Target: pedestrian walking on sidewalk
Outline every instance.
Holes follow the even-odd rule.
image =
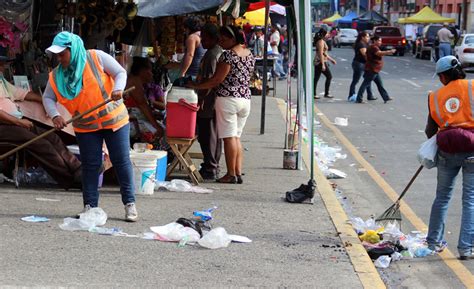
[[[125,206],[125,221],[137,221],[138,217],[135,205],[135,198],[133,172],[130,157],[130,129],[128,113],[122,99],[123,90],[126,84],[127,76],[126,72],[113,57],[99,50],[86,50],[80,36],[67,32],[61,32],[54,37],[52,45],[45,51],[57,55],[59,64],[49,75],[49,80],[43,96],[43,103],[56,128],[61,129],[66,126],[66,121],[61,117],[56,108],[56,102],[60,103],[73,115],[79,114],[111,98],[114,100],[101,108],[72,123],[79,146],[82,164],[82,179],[84,212],[94,207],[98,207],[99,196],[98,187],[99,176],[102,166],[102,148],[104,140],[107,146],[111,161],[115,169],[120,186],[122,201]]]
[[[216,96],[215,89],[198,90],[200,108],[197,114],[197,124],[198,140],[200,144],[203,155],[203,162],[201,165],[200,173],[204,179],[215,180],[219,172],[219,165],[222,149],[222,140],[218,137],[215,106]],[[197,82],[202,82],[210,78],[215,74],[218,61],[224,50],[218,45],[219,39],[219,31],[216,25],[209,23],[203,27],[201,34],[203,47],[207,50],[202,60]]]
[[[218,136],[224,140],[224,148],[227,170],[227,174],[216,181],[222,183],[242,183],[242,172],[243,150],[240,138],[247,119],[250,113],[250,101],[251,95],[249,86],[251,76],[254,70],[255,64],[255,59],[252,53],[243,46],[244,42],[243,36],[238,28],[234,26],[226,26],[221,28],[220,33],[220,46],[225,50],[222,54],[216,67],[216,71],[212,77],[201,83],[188,83],[187,87],[198,89],[210,89],[216,87],[216,105],[215,103]]]
[[[357,37],[354,47],[355,55],[352,63],[353,75],[348,98],[349,99],[354,96],[355,97],[356,86],[359,81],[363,75],[365,69],[365,65],[367,60],[367,51],[368,45],[370,38],[369,34],[366,32],[360,32]],[[372,95],[371,85],[367,86],[367,91],[368,99],[372,100],[376,98]]]
[[[474,237],[474,132],[473,101],[472,97],[473,91],[473,81],[463,79],[467,76],[462,70],[460,62],[453,56],[447,56],[438,60],[436,67],[436,72],[443,87],[429,94],[429,114],[425,131],[428,139],[436,134],[438,147],[437,174],[437,183],[436,196],[431,209],[427,242],[430,249],[440,252],[447,246],[444,236],[446,215],[453,192],[456,178],[460,170],[462,170],[462,212],[460,233],[457,247],[461,261],[472,256]]]
[[[320,98],[317,92],[317,85],[322,73],[326,77],[324,97],[329,98],[333,98],[333,96],[329,94],[332,77],[331,72],[329,68],[329,62],[333,63],[335,66],[336,62],[328,53],[328,46],[325,40],[328,36],[327,31],[322,27],[314,36],[313,44],[316,48],[315,58],[313,62],[315,67],[314,84],[314,99],[319,99]]]
[[[383,83],[379,73],[382,69],[384,64],[383,60],[383,56],[387,55],[391,55],[397,51],[393,49],[386,51],[381,51],[380,46],[382,43],[382,39],[378,36],[372,36],[372,43],[367,51],[367,61],[365,65],[364,79],[358,91],[356,103],[363,103],[363,94],[372,81],[374,81],[385,103],[393,99],[388,95],[388,94],[383,85]],[[374,100],[378,98],[374,97],[368,100]]]

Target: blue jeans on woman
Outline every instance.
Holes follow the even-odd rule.
[[[383,86],[383,83],[381,78],[379,74],[375,72],[366,70],[364,74],[364,79],[359,89],[356,102],[362,102],[362,99],[364,91],[369,87],[372,81],[374,81],[378,89],[378,90],[382,97],[385,102],[389,100],[390,98],[387,92]]]
[[[132,165],[130,159],[130,124],[128,124],[115,131],[108,129],[85,133],[76,133],[76,137],[78,141],[81,156],[82,168],[83,201],[85,205],[89,205],[92,207],[97,207],[99,198],[98,185],[99,175],[99,171],[102,165],[102,147],[104,139],[108,149],[110,158],[115,170],[120,186],[122,201],[124,205],[135,202],[134,181]]]
[[[357,61],[353,61],[352,64],[353,74],[352,81],[350,85],[350,89],[348,98],[349,98],[356,93],[355,92],[356,86],[360,79],[363,75],[365,67],[365,63],[361,63]],[[371,89],[371,85],[369,84],[370,85],[366,88],[367,92],[368,99],[373,99],[374,97]]]
[[[431,211],[427,240],[429,247],[433,249],[435,246],[439,246],[444,241],[445,221],[449,204],[454,188],[455,180],[461,168],[463,177],[462,184],[462,207],[461,228],[457,248],[461,256],[471,256],[474,239],[474,153],[465,153],[449,154],[440,151],[438,155],[438,160],[437,167],[438,171],[436,197],[433,203]]]

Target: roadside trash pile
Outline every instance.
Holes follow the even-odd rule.
[[[407,235],[401,232],[396,222],[388,223],[385,227],[378,224],[371,218],[365,221],[358,217],[353,217],[351,222],[369,256],[374,262],[375,266],[379,268],[388,268],[391,262],[407,259],[425,257],[429,255],[433,255],[435,252],[429,249],[425,242],[426,235],[418,231],[414,231]]]
[[[314,149],[317,162],[319,167],[327,179],[335,179],[346,178],[347,174],[337,169],[331,168],[337,160],[342,159],[346,159],[348,154],[341,154],[341,147],[331,147],[326,144],[319,136],[315,135],[313,140],[314,144]]]

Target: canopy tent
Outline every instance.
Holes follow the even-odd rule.
[[[260,9],[255,11],[247,12],[245,13],[242,18],[237,19],[236,22],[237,24],[242,23],[248,23],[254,26],[264,26],[265,24],[265,9]]]
[[[200,0],[193,0],[179,1],[179,5],[176,5],[176,0],[137,0],[138,12],[138,16],[149,17],[160,17],[167,16],[180,15],[188,13],[193,13],[206,10],[221,5],[225,0],[208,0],[204,1]]]
[[[403,24],[425,23],[454,23],[456,19],[444,17],[433,11],[430,7],[426,6],[416,14],[410,17],[398,19],[398,23]]]
[[[337,20],[343,17],[337,12],[335,14],[330,17],[327,18],[322,20],[323,23],[332,23]]]
[[[358,17],[357,13],[355,12],[351,12],[349,13],[343,17],[338,19],[333,22],[336,24],[351,24],[353,19]]]
[[[252,3],[248,6],[247,11],[248,12],[253,11],[265,8],[265,1],[262,1],[258,2]],[[272,1],[271,3],[270,1],[270,7],[278,3]]]
[[[375,11],[368,11],[357,17],[352,20],[357,21],[363,21],[372,22],[383,23],[387,23],[389,22],[387,18],[384,17]]]

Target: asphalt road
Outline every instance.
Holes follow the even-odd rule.
[[[385,65],[381,75],[386,89],[394,101],[384,104],[374,84],[373,90],[378,99],[364,104],[355,104],[347,102],[348,93],[352,75],[351,63],[354,51],[349,47],[333,49],[330,53],[338,61],[337,65],[331,66],[333,77],[331,92],[336,98],[316,100],[316,107],[333,123],[335,117],[346,117],[349,123],[347,127],[337,127],[363,157],[396,192],[401,192],[419,166],[416,156],[419,145],[426,140],[424,132],[428,112],[427,103],[428,92],[441,86],[437,77],[433,78],[435,64],[426,60],[415,59],[410,54],[403,57],[395,56],[384,57]],[[474,260],[460,263],[453,258],[433,256],[426,258],[393,263],[390,268],[380,272],[390,288],[463,288],[466,284],[473,280]],[[315,131],[331,145],[343,147],[343,151],[348,154],[348,159],[337,161],[335,167],[347,173],[348,178],[335,181],[346,197],[350,215],[366,218],[379,215],[392,203],[384,191],[362,165],[353,157],[353,153],[345,147],[329,128],[324,124]],[[436,169],[424,169],[404,199],[414,212],[410,219],[416,221],[417,216],[425,226],[415,228],[405,216],[402,226],[405,233],[416,230],[427,231],[431,205],[434,198],[436,185]],[[454,196],[449,209],[446,227],[446,236],[451,252],[457,256],[456,248],[461,216],[461,182],[458,178]],[[317,89],[319,93],[323,93],[323,75]],[[473,78],[472,74],[467,77]]]

